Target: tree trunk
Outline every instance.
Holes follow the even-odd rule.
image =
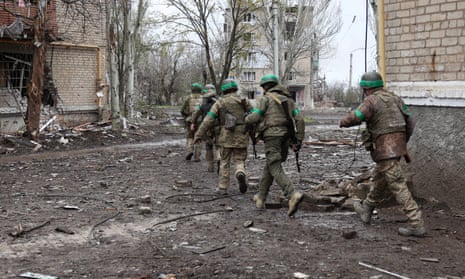
[[[109,88],[111,112],[112,128],[113,131],[121,131],[120,112],[120,102],[118,93],[118,89],[119,77],[117,69],[116,48],[116,44],[117,44],[115,36],[114,24],[115,18],[113,12],[115,8],[113,1],[107,1],[106,6],[107,42],[108,53],[109,73]]]
[[[39,134],[40,119],[41,111],[41,106],[43,91],[44,76],[45,56],[46,48],[45,33],[46,13],[47,1],[45,0],[41,0],[38,4],[38,15],[33,23],[34,37],[33,46],[34,44],[33,55],[32,77],[28,87],[28,101],[26,117],[26,128],[30,138],[35,140]]]

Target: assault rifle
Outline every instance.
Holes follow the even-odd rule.
[[[254,157],[256,159],[258,158],[256,150],[257,139],[255,136],[256,130],[256,126],[253,124],[246,124],[242,132],[243,134],[247,134],[248,133],[251,140],[252,140],[252,144]]]
[[[257,139],[255,135],[256,131],[256,125],[252,124],[245,124],[242,133],[245,134],[249,133],[248,134],[252,142],[254,158],[256,159],[258,158],[256,150]],[[241,104],[244,110],[244,119],[247,114],[248,114],[247,107],[246,99],[241,99]]]
[[[293,147],[295,154],[297,169],[298,172],[300,173],[299,151],[300,148],[298,138],[297,140],[294,122],[291,117],[288,106],[288,101],[286,100],[281,102],[282,107],[286,115],[287,120],[287,124],[290,141],[293,146]],[[295,149],[294,146],[298,146]]]

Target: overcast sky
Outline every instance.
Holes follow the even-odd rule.
[[[364,53],[365,39],[365,17],[366,11],[365,6],[366,0],[337,0],[341,5],[343,25],[340,32],[337,36],[334,42],[335,51],[332,57],[328,59],[320,59],[320,76],[326,75],[327,83],[342,82],[348,85],[349,80],[350,54],[352,51],[352,86],[356,86],[361,76],[365,71],[365,57]],[[368,27],[367,54],[367,71],[376,70],[375,66],[376,44],[373,33],[373,27]],[[369,12],[371,15],[371,6]]]

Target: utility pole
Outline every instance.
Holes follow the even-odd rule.
[[[278,78],[279,76],[279,27],[278,14],[278,10],[277,1],[275,0],[272,2],[273,22],[273,72]]]
[[[349,88],[348,86],[349,91],[351,90],[352,86],[352,60],[353,54],[351,51],[350,55],[350,59],[349,74]]]
[[[366,49],[362,47],[362,48],[353,49],[350,53],[349,68],[349,79],[348,90],[350,91],[352,87],[352,82],[353,62],[352,64],[353,58],[353,53],[359,50],[363,50]]]

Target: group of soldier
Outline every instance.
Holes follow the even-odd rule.
[[[248,186],[245,165],[249,143],[249,131],[253,131],[253,135],[264,142],[266,161],[259,184],[258,192],[252,197],[258,209],[264,209],[267,196],[274,181],[280,187],[289,204],[288,215],[293,217],[304,197],[303,193],[294,189],[291,181],[284,171],[282,165],[287,159],[289,148],[298,154],[305,136],[305,123],[300,111],[286,87],[280,84],[277,76],[270,74],[261,77],[260,84],[264,93],[253,107],[249,100],[240,96],[238,85],[235,80],[227,79],[221,85],[222,96],[216,93],[215,85],[206,85],[204,89],[200,83],[191,84],[191,93],[182,106],[181,112],[185,119],[186,127],[187,151],[186,160],[200,161],[201,143],[205,142],[208,171],[213,172],[216,164],[219,180],[216,192],[226,194],[230,184],[231,163],[234,165],[234,175],[241,193],[246,193]],[[409,219],[409,226],[399,228],[398,233],[404,236],[424,236],[426,232],[421,211],[409,191],[400,163],[402,156],[408,161],[407,143],[413,131],[413,123],[411,115],[401,98],[384,89],[384,81],[378,72],[367,72],[361,77],[360,85],[366,99],[356,108],[339,121],[339,127],[349,127],[366,122],[366,130],[362,139],[376,166],[373,172],[373,186],[364,201],[354,203],[354,208],[364,223],[370,223],[373,210],[386,198],[386,192],[394,196]]]
[[[305,126],[304,121],[288,90],[280,84],[277,76],[269,74],[262,77],[260,85],[265,91],[264,96],[258,100],[257,106],[253,107],[248,99],[240,97],[238,83],[230,78],[222,82],[221,89],[222,94],[221,98],[207,89],[204,95],[202,95],[202,86],[194,82],[191,87],[192,94],[184,101],[181,112],[185,118],[186,128],[187,151],[186,160],[200,161],[201,142],[205,140],[206,150],[206,159],[208,163],[208,171],[214,171],[214,160],[217,160],[218,181],[217,192],[226,194],[230,184],[230,177],[231,165],[234,165],[234,175],[241,193],[246,193],[248,186],[245,165],[249,143],[249,134],[246,129],[252,129],[265,143],[266,163],[259,185],[259,192],[253,197],[257,208],[264,209],[265,201],[271,186],[274,181],[280,186],[285,197],[289,199],[289,208],[288,215],[293,216],[303,198],[303,193],[294,190],[292,183],[284,171],[281,164],[287,159],[289,145],[296,152],[300,150],[301,143],[305,136]],[[214,153],[208,150],[214,146],[218,151],[216,156],[210,156]],[[291,129],[294,134],[293,138],[289,136]],[[206,88],[212,86],[207,84]]]

